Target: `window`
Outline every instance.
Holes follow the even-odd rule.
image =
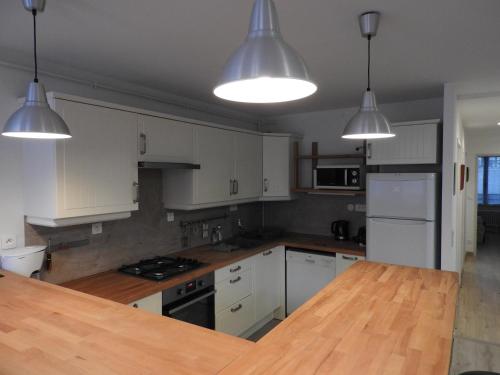
[[[477,196],[478,204],[483,205],[500,205],[500,156],[487,156],[483,157],[478,157],[477,166],[478,175],[477,182]]]

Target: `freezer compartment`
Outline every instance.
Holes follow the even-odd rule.
[[[367,218],[367,259],[371,261],[427,268],[436,268],[436,241],[435,222],[429,221],[405,220],[378,218]]]
[[[413,219],[428,220],[435,220],[436,216],[436,173],[372,173],[367,175],[367,217],[383,217]]]

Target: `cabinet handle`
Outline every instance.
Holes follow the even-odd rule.
[[[272,250],[270,250],[265,252],[264,251],[263,256],[267,256],[272,254],[273,253]]]
[[[134,303],[133,306],[133,308],[138,308],[138,304],[136,303]]]
[[[239,266],[230,269],[230,272],[233,273],[241,270],[242,268],[242,267],[238,265]]]
[[[139,185],[138,183],[134,181],[133,183],[134,191],[134,196],[133,203],[139,203]]]
[[[268,192],[269,188],[269,182],[268,178],[265,178],[264,181],[264,192]]]
[[[142,155],[146,154],[147,150],[147,140],[146,135],[145,133],[141,133],[140,136],[140,154]]]
[[[311,259],[307,259],[306,257],[305,261],[311,263],[315,263],[315,260]]]
[[[237,305],[239,306],[230,309],[231,312],[234,313],[238,311],[243,307],[242,304]]]
[[[230,179],[230,195],[233,195],[234,193],[234,183],[232,179]]]
[[[367,147],[366,154],[367,159],[371,159],[372,157],[372,145],[371,143],[367,143]]]
[[[238,180],[235,179],[234,181],[235,185],[235,193],[233,194],[237,195],[239,192],[239,184]]]
[[[353,261],[357,261],[359,259],[356,257],[351,257],[343,255],[342,254],[342,259],[347,260]]]
[[[230,280],[230,284],[234,284],[240,281],[241,281],[242,277],[241,279],[241,276],[239,276],[235,279]]]

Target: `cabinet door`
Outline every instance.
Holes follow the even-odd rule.
[[[255,322],[255,303],[253,295],[249,295],[226,309],[217,313],[215,319],[215,326],[217,331],[236,336],[239,336],[252,327]]]
[[[200,170],[195,170],[195,203],[199,204],[226,201],[231,197],[231,183],[233,179],[234,160],[233,157],[233,136],[232,132],[220,129],[203,126],[197,126],[196,131],[197,155],[197,161],[200,165]]]
[[[256,307],[256,321],[258,322],[266,316],[272,313],[284,303],[284,282],[285,278],[284,269],[285,265],[284,248],[282,245],[259,254],[254,257],[255,264],[254,269],[255,274],[254,281],[254,292]]]
[[[267,136],[263,135],[263,197],[269,197],[290,196],[290,142],[288,137]]]
[[[438,123],[428,123],[430,124],[406,125],[393,125],[393,130],[396,136],[392,138],[377,140],[369,143],[368,148],[367,165],[394,164],[433,164],[437,162],[437,139]]]
[[[234,149],[235,171],[234,177],[236,181],[236,191],[232,198],[237,199],[257,198],[261,196],[262,186],[262,136],[244,133],[234,132]]]
[[[70,217],[120,212],[138,209],[136,186],[138,182],[137,157],[137,115],[128,112],[91,105],[62,100],[57,100],[56,108],[67,123],[73,136],[71,139],[60,141],[57,145],[58,149],[57,168],[60,175],[58,182],[58,210],[61,217]]]
[[[129,304],[129,306],[151,312],[162,316],[162,293],[160,292]]]
[[[139,143],[138,147],[139,151],[139,161],[164,162],[177,162],[192,163],[194,155],[194,125],[187,123],[169,119],[143,115],[139,115],[139,133],[138,137]]]
[[[338,276],[353,264],[358,261],[360,260],[364,260],[366,258],[359,256],[349,255],[337,253],[336,256],[336,276]]]

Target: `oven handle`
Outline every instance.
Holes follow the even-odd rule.
[[[215,290],[210,292],[196,298],[184,304],[172,309],[168,311],[168,315],[170,315],[174,314],[179,311],[180,311],[189,306],[215,294],[216,292]]]

